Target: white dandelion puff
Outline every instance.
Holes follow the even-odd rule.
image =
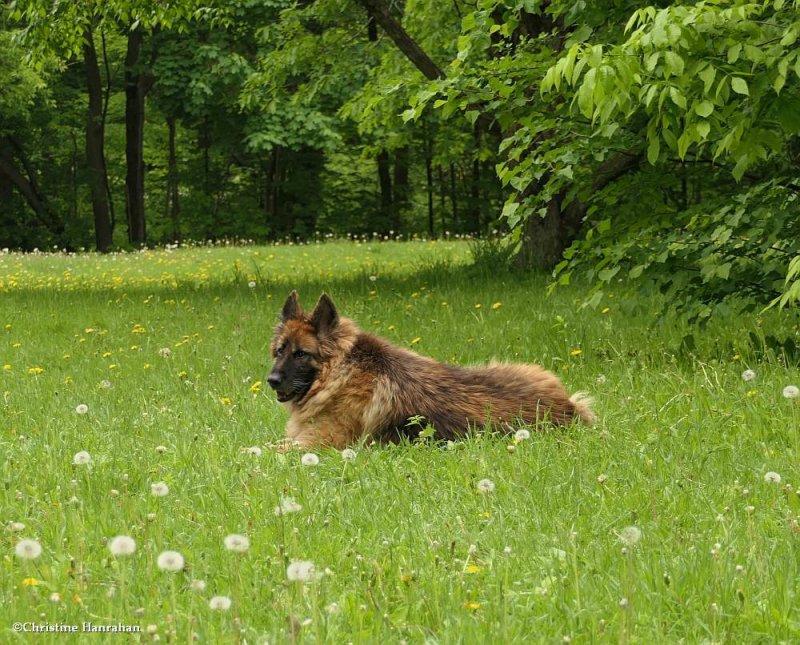
[[[32,560],[38,558],[42,552],[42,546],[37,540],[31,539],[23,539],[18,542],[15,547],[15,553],[18,558],[28,560]]]
[[[748,382],[754,380],[756,376],[756,372],[755,371],[751,369],[747,369],[742,372],[741,377],[744,381]]]
[[[251,281],[248,282],[248,287],[252,289],[256,287],[256,282],[251,280]]]
[[[112,382],[108,380],[104,380],[100,382],[100,387],[104,389],[108,389],[112,388]]]
[[[783,397],[788,399],[792,399],[797,398],[800,394],[800,388],[794,385],[788,385],[782,389],[782,393]]]
[[[75,409],[76,413],[80,415],[84,415],[88,413],[88,406],[85,404],[78,404]]]
[[[301,464],[305,466],[315,466],[319,464],[320,460],[318,456],[314,453],[307,453],[302,456],[301,460]]]
[[[764,481],[768,483],[772,483],[779,484],[781,481],[781,476],[777,472],[769,471],[764,476]]]
[[[11,522],[8,526],[9,530],[13,532],[19,532],[23,531],[26,527],[25,523],[13,521],[15,522]]]
[[[172,352],[172,350],[171,349],[167,347],[163,347],[158,350],[158,355],[163,358],[167,358],[171,356]]]
[[[91,462],[92,459],[90,454],[86,451],[78,451],[73,457],[73,465],[85,465]]]
[[[164,482],[157,482],[155,483],[151,483],[151,494],[156,497],[163,497],[169,494],[169,486]]]
[[[302,506],[292,497],[282,497],[279,505],[274,508],[274,514],[277,516],[298,512],[302,510]]]
[[[640,540],[642,536],[642,530],[635,526],[630,526],[621,530],[619,534],[619,538],[626,546],[632,546]]]
[[[251,446],[246,448],[245,447],[244,451],[246,454],[254,456],[259,457],[262,455],[262,449],[258,446]]]
[[[62,597],[60,593],[58,592],[54,592],[50,594],[49,598],[50,602],[54,603],[58,603],[61,601]]]
[[[181,571],[184,567],[185,562],[182,554],[176,551],[164,551],[158,555],[157,562],[157,567],[163,571],[172,572]]]
[[[294,582],[301,582],[303,583],[310,582],[318,578],[317,570],[313,562],[302,560],[297,560],[291,562],[287,568],[286,574],[287,580]]]
[[[224,545],[227,550],[240,553],[246,552],[250,547],[250,541],[246,536],[239,534],[230,534],[224,538]]]
[[[128,536],[120,535],[111,539],[108,544],[108,548],[114,556],[125,556],[133,554],[136,549],[136,543],[134,539]]]
[[[204,591],[207,585],[205,581],[196,579],[190,583],[190,588],[191,590],[199,593]]]
[[[524,428],[516,431],[514,435],[515,440],[519,442],[530,439],[530,431]]]
[[[356,460],[357,454],[355,450],[348,448],[346,448],[340,452],[343,461],[352,463]]]
[[[167,450],[166,446],[160,445],[155,448],[155,449],[158,454],[164,454]]]
[[[495,488],[495,484],[492,480],[488,479],[483,479],[477,482],[476,487],[479,493],[484,494],[488,494],[494,492]]]
[[[213,596],[209,601],[209,607],[213,610],[221,611],[225,611],[229,610],[232,604],[231,598],[224,596]]]

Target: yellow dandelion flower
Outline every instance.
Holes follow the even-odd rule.
[[[64,384],[67,385],[71,384],[73,381],[72,377],[70,376],[66,376],[64,379]]]
[[[77,593],[75,593],[72,598],[73,602],[76,604],[82,604],[82,600],[80,595]]]
[[[30,367],[32,368],[28,368],[28,373],[32,375],[38,375],[42,374],[45,370],[43,368],[39,367]]]
[[[214,325],[213,324],[209,324],[207,327],[208,330],[210,330],[214,329]]]
[[[143,369],[149,369],[151,368],[151,364],[147,363],[145,363],[143,367]]]
[[[10,324],[6,324],[5,327],[6,330],[10,330],[12,327],[12,325]]]
[[[96,329],[89,327],[90,328],[85,328],[84,333],[89,334],[93,333],[97,330]]]
[[[502,304],[501,302],[497,302],[493,304],[491,308],[494,310],[501,308]]]
[[[38,586],[39,582],[36,578],[32,577],[27,577],[22,580],[22,585],[25,586]]]
[[[581,349],[573,349],[570,353],[571,356],[578,356],[582,354],[583,353]]]
[[[12,370],[12,366],[9,364],[4,364],[3,366],[3,370],[8,371]]]
[[[146,332],[145,328],[140,324],[136,323],[131,330],[132,333],[137,334],[142,334]]]
[[[23,345],[19,342],[17,342],[12,345],[13,348],[19,348]]]
[[[757,390],[749,390],[746,394],[747,397],[752,397],[756,396],[757,392]]]
[[[475,304],[474,308],[477,309],[483,308],[481,307],[483,306],[479,303],[477,304]]]
[[[112,352],[108,351],[107,351],[102,354],[103,358],[107,358],[111,356],[112,356]]]
[[[68,360],[72,357],[71,356],[70,354],[64,354],[62,358],[64,359],[62,360]]]
[[[396,330],[395,329],[395,325],[389,325],[387,329],[390,331]]]
[[[179,372],[178,373],[178,377],[181,378],[185,378],[188,376],[188,372],[187,372],[183,370]]]
[[[115,369],[119,366],[116,364],[111,364],[107,367],[109,367],[109,369]]]
[[[231,405],[232,403],[231,399],[227,397],[222,397],[221,396],[220,401],[223,405]]]
[[[421,337],[416,337],[410,341],[410,344],[413,345],[417,344],[422,340]]]
[[[464,607],[472,610],[476,610],[480,608],[481,604],[473,601],[468,600],[464,602]]]
[[[481,571],[481,567],[472,563],[465,568],[465,573],[469,574],[473,574],[477,573]]]
[[[140,349],[140,346],[138,345],[131,345],[129,350],[136,351]]]
[[[261,390],[262,383],[260,380],[255,382],[251,385],[249,389],[251,393],[256,394],[260,392]]]
[[[602,315],[603,314],[607,314],[610,310],[610,308],[608,307],[606,307],[601,310]]]

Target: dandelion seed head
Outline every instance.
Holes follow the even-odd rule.
[[[604,473],[601,473],[597,478],[597,482],[602,485],[603,484],[608,480],[608,476]]]
[[[155,448],[155,449],[158,454],[164,454],[167,450],[166,446],[160,445]]]
[[[514,435],[515,440],[519,442],[529,439],[531,435],[529,430],[523,428],[516,431]]]
[[[262,454],[262,449],[258,446],[252,446],[245,448],[245,453],[256,457],[260,457]]]
[[[314,563],[310,561],[300,560],[296,560],[291,562],[287,568],[286,574],[287,580],[294,582],[300,582],[304,583],[316,580],[318,576]]]
[[[91,462],[92,459],[90,454],[86,451],[78,451],[73,457],[73,465],[85,465]]]
[[[348,448],[346,448],[340,452],[343,461],[351,463],[355,461],[357,457],[357,454],[355,450]]]
[[[205,581],[197,579],[191,581],[190,586],[191,590],[199,593],[204,591],[207,585]]]
[[[18,558],[26,560],[32,560],[38,558],[42,552],[42,546],[36,539],[23,539],[18,542],[15,547],[15,553]]]
[[[224,539],[224,545],[227,550],[239,553],[245,553],[250,547],[250,541],[246,536],[239,534],[229,534]]]
[[[248,287],[252,289],[254,289],[256,286],[256,282],[251,280],[251,281],[248,282]]]
[[[163,358],[166,358],[172,355],[172,350],[168,347],[163,347],[158,350],[158,355]]]
[[[764,481],[768,483],[772,483],[779,484],[781,481],[781,476],[777,472],[769,471],[764,476]]]
[[[156,482],[151,484],[151,494],[156,497],[163,497],[169,494],[169,486],[164,482]]]
[[[136,549],[136,543],[134,539],[128,536],[120,535],[111,539],[108,544],[108,548],[114,556],[125,556],[133,554]]]
[[[495,484],[492,480],[488,479],[483,479],[477,482],[476,487],[479,493],[484,494],[488,494],[494,492],[495,488]]]
[[[624,609],[627,608],[628,604],[628,602],[627,598],[621,598],[619,602],[619,606]]]
[[[231,598],[224,596],[219,595],[212,597],[209,601],[209,606],[212,610],[221,611],[225,611],[229,610],[232,604]]]
[[[642,536],[642,532],[637,526],[630,526],[621,530],[619,534],[620,539],[626,546],[632,546],[640,540]]]
[[[80,415],[84,415],[88,413],[88,406],[85,404],[78,404],[75,409],[76,413]]]
[[[182,554],[176,551],[171,551],[167,550],[159,554],[157,558],[157,567],[163,571],[172,572],[181,571],[184,567],[185,562]]]
[[[298,512],[302,510],[302,506],[292,497],[282,497],[279,505],[274,508],[274,514],[277,516]]]
[[[800,394],[800,388],[794,385],[788,385],[784,387],[782,393],[784,398],[791,399],[797,398]]]
[[[49,598],[50,602],[54,603],[58,603],[61,601],[62,597],[60,593],[58,592],[54,592],[50,594]]]
[[[314,453],[305,453],[301,458],[301,464],[305,466],[317,466],[320,461],[319,457]]]
[[[13,532],[20,532],[27,528],[25,524],[21,522],[13,521],[8,524],[9,530]]]
[[[744,381],[748,382],[754,380],[756,376],[756,372],[755,371],[751,369],[747,369],[742,372],[741,377]]]

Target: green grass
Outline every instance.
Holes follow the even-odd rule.
[[[797,494],[800,437],[797,402],[781,394],[784,385],[800,382],[797,371],[757,339],[797,335],[796,319],[788,313],[717,322],[702,331],[656,317],[657,301],[626,311],[612,299],[607,312],[579,310],[580,285],[545,296],[546,279],[471,268],[465,243],[421,243],[198,249],[109,256],[0,255],[0,521],[25,523],[23,531],[0,528],[0,642],[28,641],[11,630],[13,622],[123,624],[155,626],[163,642],[189,642],[193,631],[205,642],[286,642],[293,633],[301,642],[562,642],[774,642],[800,639]],[[597,428],[546,429],[515,445],[508,437],[486,435],[448,446],[421,443],[386,447],[359,447],[356,463],[346,465],[336,451],[319,451],[319,466],[301,466],[299,453],[276,454],[265,447],[280,437],[287,415],[258,383],[268,374],[268,340],[284,297],[294,287],[310,306],[323,289],[332,294],[343,314],[398,343],[432,356],[464,364],[497,359],[537,362],[558,373],[571,391],[588,389],[596,398]],[[291,559],[312,560],[323,576],[309,585],[286,582],[286,567]],[[139,545],[133,556],[114,559],[106,546],[109,537],[130,534]],[[155,558],[167,548],[186,556],[184,572],[160,572]],[[29,536],[41,542],[43,554],[30,562],[14,557],[15,544]],[[252,548],[242,555],[226,551],[222,539],[231,532],[248,535]],[[280,517],[273,512],[283,495],[295,498],[303,510]],[[207,600],[218,593],[234,599],[228,612],[212,612]],[[643,536],[624,553],[620,532],[633,525]],[[486,477],[496,482],[494,493],[479,495],[475,484]],[[150,495],[150,485],[163,480],[171,490],[165,498]],[[93,456],[90,465],[73,466],[73,455],[84,449]],[[764,481],[767,471],[781,473],[780,485]],[[207,581],[205,592],[189,589],[194,579]],[[740,377],[746,367],[758,373],[750,383]],[[261,445],[260,457],[242,450]]]

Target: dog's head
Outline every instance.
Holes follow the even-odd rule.
[[[301,401],[313,385],[326,358],[323,349],[323,343],[336,329],[339,324],[339,318],[335,305],[327,294],[322,294],[311,314],[304,315],[296,290],[291,292],[282,309],[280,322],[276,328],[271,347],[274,364],[267,380],[280,402]]]

